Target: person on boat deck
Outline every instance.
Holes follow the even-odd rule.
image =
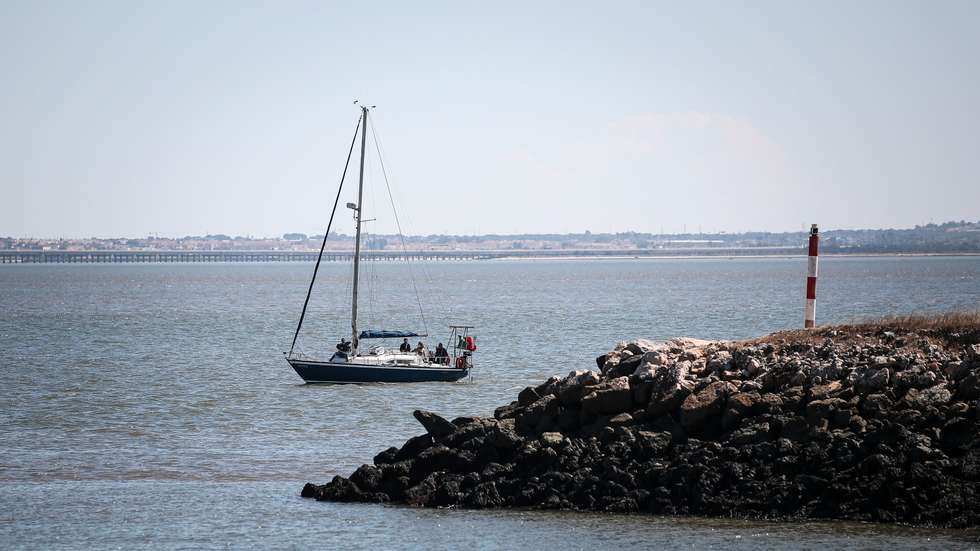
[[[349,353],[351,349],[351,342],[345,340],[342,336],[341,342],[336,345],[337,351],[344,353]]]
[[[441,342],[437,346],[434,357],[437,363],[444,364],[448,365],[449,361],[449,357],[448,352]]]
[[[408,338],[404,338],[403,343],[401,343],[400,348],[400,352],[406,353],[412,351],[412,348],[410,344],[407,339]]]
[[[426,350],[424,345],[420,340],[414,350],[415,353],[421,356],[425,356],[425,354]]]

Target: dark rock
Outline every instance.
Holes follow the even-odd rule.
[[[421,507],[432,504],[433,506],[434,497],[436,493],[438,484],[438,474],[434,473],[427,477],[422,481],[406,490],[404,499],[408,505]]]
[[[944,449],[952,451],[957,451],[967,448],[974,440],[978,438],[978,428],[976,423],[966,419],[959,418],[951,421],[941,428],[941,443]]]
[[[740,446],[749,445],[761,443],[770,440],[771,434],[769,422],[758,422],[743,427],[735,431],[729,436],[728,441],[731,445]]]
[[[396,462],[415,457],[424,450],[433,445],[433,440],[431,436],[427,434],[411,438],[398,450],[398,451],[394,458]]]
[[[307,482],[304,486],[301,492],[301,497],[308,498],[315,497],[319,490],[320,486]]]
[[[689,395],[680,406],[680,421],[685,430],[691,432],[700,430],[710,418],[720,415],[730,390],[729,383],[719,381],[711,384],[696,394]]]
[[[554,394],[557,389],[560,379],[556,376],[552,376],[547,380],[543,383],[534,388],[537,395],[543,397],[549,394]]]
[[[456,426],[440,416],[434,413],[422,410],[416,410],[412,413],[416,419],[424,427],[428,434],[435,438],[449,435],[456,430]]]
[[[361,465],[348,479],[355,484],[362,492],[375,492],[380,491],[382,476],[382,471],[373,465]]]
[[[466,450],[454,450],[442,445],[437,445],[425,450],[416,457],[412,465],[411,472],[412,479],[417,479],[434,472],[445,470],[456,473],[462,473],[469,472],[474,467],[474,454]]]
[[[690,394],[690,389],[684,386],[678,386],[677,388],[662,390],[654,390],[650,398],[647,408],[648,415],[652,417],[658,417],[664,414],[675,411]]]
[[[506,419],[515,418],[520,410],[519,404],[515,401],[507,405],[499,407],[494,410],[494,418],[499,420]]]
[[[460,425],[452,423],[458,427],[453,433],[441,438],[438,441],[449,447],[457,447],[472,448],[479,447],[480,439],[487,435],[488,427],[492,428],[498,426],[499,422],[495,420],[491,421],[485,421],[481,419],[474,419],[472,422]]]
[[[957,392],[957,398],[963,400],[973,400],[980,399],[980,373],[973,372],[960,381]]]
[[[505,500],[500,495],[494,482],[491,481],[480,484],[466,495],[465,503],[467,506],[480,509],[501,507],[505,504]]]
[[[961,468],[961,473],[964,478],[975,481],[980,480],[980,448],[973,448],[966,453],[962,459]]]
[[[634,383],[631,379],[630,384],[632,395],[632,403],[638,406],[642,406],[648,403],[654,387],[653,383],[637,381]]]
[[[597,414],[610,414],[631,411],[632,405],[632,394],[627,377],[618,377],[604,384],[596,386],[591,393],[582,398],[582,409],[587,412]]]
[[[352,481],[340,476],[335,476],[330,482],[317,488],[316,487],[315,498],[320,501],[350,502],[365,501],[365,495]]]
[[[840,424],[846,423],[850,416],[849,403],[843,400],[835,398],[830,398],[825,400],[817,400],[810,402],[806,405],[806,415],[808,423],[814,426],[825,420],[829,423]],[[835,415],[839,411],[843,412],[843,417],[839,418]]]
[[[850,381],[856,392],[860,394],[868,394],[882,391],[889,386],[890,378],[890,372],[887,367],[869,368],[871,367],[852,372]]]
[[[604,371],[604,376],[609,379],[614,379],[620,377],[632,375],[640,365],[642,360],[643,355],[634,355],[627,358],[621,359],[619,363]]]
[[[560,403],[567,406],[573,406],[579,404],[584,395],[591,391],[590,387],[579,385],[568,385],[559,390],[558,398]]]
[[[735,426],[741,418],[753,413],[753,410],[758,409],[757,404],[761,403],[761,395],[757,392],[748,392],[744,393],[736,393],[728,398],[727,405],[722,420],[722,426],[727,429]]]
[[[892,401],[884,394],[869,394],[861,403],[861,412],[867,417],[874,418],[885,414],[892,406]]]
[[[530,386],[523,389],[518,395],[518,399],[517,401],[519,406],[527,406],[531,404],[541,398],[541,397],[535,389],[536,388]]]
[[[551,418],[557,415],[559,410],[560,404],[559,400],[552,394],[548,394],[526,407],[516,418],[516,425],[519,431],[525,434],[534,433],[539,433],[551,426]]]
[[[458,427],[463,427],[470,424],[482,422],[482,418],[478,417],[466,416],[462,416],[452,419],[452,424]]]
[[[398,460],[396,458],[398,454],[399,449],[394,447],[390,447],[376,455],[373,459],[373,464],[378,465],[387,464],[396,462]]]

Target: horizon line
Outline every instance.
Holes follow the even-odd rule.
[[[421,234],[368,234],[381,237],[430,238],[446,237],[453,238],[516,238],[587,236],[641,235],[648,236],[706,236],[764,234],[779,235],[808,234],[809,228],[796,231],[749,230],[739,231],[730,231],[726,230],[716,231],[648,232],[629,230],[614,232],[592,232],[588,230],[561,233],[551,232],[460,234],[439,233]],[[233,235],[224,233],[190,234],[179,235],[154,232],[139,236],[118,235],[114,236],[28,236],[0,235],[0,239],[35,240],[83,240],[88,239],[103,240],[126,239],[166,239],[175,240],[226,236],[231,240],[284,240],[286,235],[294,234],[307,236],[307,240],[313,237],[323,237],[322,233],[307,234],[303,232],[287,231],[278,236]],[[950,225],[980,225],[980,220],[950,220],[937,223],[931,222],[908,227],[880,227],[820,228],[821,233],[849,231],[906,231]],[[352,237],[354,236],[334,231],[330,235]]]

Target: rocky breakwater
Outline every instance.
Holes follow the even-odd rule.
[[[980,389],[980,326],[910,328],[899,326],[853,326],[774,334],[754,341],[718,342],[677,339],[662,344],[644,341],[623,342],[597,360],[598,370],[575,371],[521,391],[516,401],[495,410],[493,418],[463,417],[448,421],[430,412],[414,412],[426,433],[410,439],[400,448],[388,448],[347,478],[337,476],[325,485],[306,484],[301,495],[321,500],[401,503],[415,506],[518,507],[777,518],[839,518],[962,527],[980,525],[980,435],[978,417]]]

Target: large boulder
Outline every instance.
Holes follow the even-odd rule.
[[[692,432],[700,431],[711,418],[719,416],[722,412],[728,396],[732,393],[732,387],[729,383],[722,381],[717,381],[708,385],[700,391],[687,397],[680,406],[680,421],[685,430]]]
[[[879,392],[888,387],[890,380],[890,370],[886,367],[870,367],[852,372],[849,377],[850,383],[858,394],[869,394]]]
[[[518,405],[523,407],[531,404],[541,398],[541,397],[538,393],[534,387],[525,387],[518,395]]]
[[[910,388],[901,402],[911,408],[920,410],[932,406],[939,406],[947,403],[952,399],[952,394],[944,384],[924,389]]]
[[[752,413],[754,409],[758,409],[763,397],[757,392],[753,391],[751,392],[740,392],[732,395],[728,398],[722,421],[723,427],[727,429],[736,426],[740,419],[747,416]]]
[[[611,380],[595,387],[593,391],[581,399],[583,411],[594,414],[612,414],[631,411],[632,404],[632,394],[628,377],[623,376]]]
[[[433,438],[437,438],[449,435],[456,430],[456,426],[442,417],[434,413],[423,410],[415,410],[413,413],[414,416],[425,429]]]
[[[557,397],[552,394],[547,394],[527,407],[524,411],[518,414],[516,418],[516,426],[524,433],[540,432],[541,425],[554,417],[558,412],[560,407],[560,403]]]

